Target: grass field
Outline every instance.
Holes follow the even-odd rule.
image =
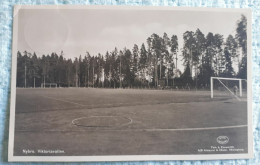
[[[178,91],[156,90],[112,89],[70,88],[56,88],[54,89],[17,89],[16,102],[15,130],[14,153],[15,156],[27,155],[54,155],[58,156],[65,155],[75,156],[98,155],[149,155],[212,154],[237,153],[247,153],[247,102],[224,97],[210,99],[210,91]],[[244,149],[237,151],[206,151],[198,152],[199,149],[209,149],[213,146],[232,146],[237,149]],[[33,150],[61,150],[65,152],[55,154],[47,153],[24,153],[24,149]],[[227,144],[220,145],[216,139],[220,136],[226,136],[230,139]]]

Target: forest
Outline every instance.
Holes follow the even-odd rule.
[[[84,55],[79,55],[76,59],[64,58],[64,52],[55,52],[45,55],[38,55],[34,52],[20,51],[17,52],[17,87],[29,88],[40,87],[44,87],[43,84],[52,83],[56,83],[58,87],[72,87],[117,88],[172,88],[172,89],[189,87],[194,89],[209,88],[210,80],[210,76],[223,77],[234,77],[247,79],[247,20],[245,16],[241,14],[241,18],[236,22],[235,35],[230,34],[227,38],[220,34],[214,34],[211,32],[205,35],[199,28],[195,31],[186,31],[183,35],[183,45],[180,49],[179,42],[177,35],[169,35],[165,33],[161,37],[157,34],[152,34],[140,45],[134,44],[133,48],[125,48],[121,51],[116,48],[103,54],[92,55],[87,50]],[[184,66],[184,70],[182,73],[179,68],[180,64]]]

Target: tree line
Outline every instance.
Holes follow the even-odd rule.
[[[210,31],[206,36],[198,28],[195,32],[191,31],[186,31],[183,35],[183,47],[179,49],[179,43],[177,35],[168,36],[165,32],[162,37],[155,33],[148,37],[145,43],[140,45],[134,44],[132,49],[125,48],[121,51],[116,48],[112,51],[104,54],[92,55],[87,51],[83,56],[81,55],[73,59],[65,59],[63,50],[58,55],[55,51],[49,55],[45,55],[39,56],[35,53],[17,51],[17,87],[40,87],[48,83],[55,83],[60,87],[85,87],[128,88],[140,87],[155,88],[160,87],[183,88],[187,86],[194,88],[205,88],[209,87],[211,76],[226,77],[236,77],[246,79],[247,65],[247,19],[243,14],[236,24],[236,32],[235,36],[229,35],[225,40],[222,34],[214,34]],[[184,69],[183,74],[178,68],[178,54],[181,58]]]

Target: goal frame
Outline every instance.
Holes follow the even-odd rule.
[[[214,83],[214,79],[218,80],[222,83],[220,80],[230,80],[239,81],[239,96],[242,97],[242,80],[245,80],[246,82],[246,79],[232,78],[218,77],[211,77],[210,81],[211,91],[211,98],[215,97],[214,96],[213,90],[214,88],[213,89]],[[233,92],[228,89],[224,84],[222,84],[225,88],[229,90],[229,93],[230,91],[233,95]]]

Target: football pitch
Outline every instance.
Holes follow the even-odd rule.
[[[177,91],[163,90],[117,89],[67,88],[31,89],[21,89],[17,88],[16,93],[15,131],[14,148],[14,156],[21,156],[37,155],[44,156],[50,155],[63,156],[124,155],[172,155],[195,154],[206,154],[247,153],[247,102],[225,97],[219,97],[211,99],[209,91]],[[216,146],[233,147],[240,150],[232,150],[212,151],[211,148]],[[225,144],[218,143],[217,138],[220,136],[228,137],[229,141]],[[45,153],[26,153],[25,150],[35,150],[33,151],[45,150]],[[54,154],[49,152],[56,150],[61,151]]]

